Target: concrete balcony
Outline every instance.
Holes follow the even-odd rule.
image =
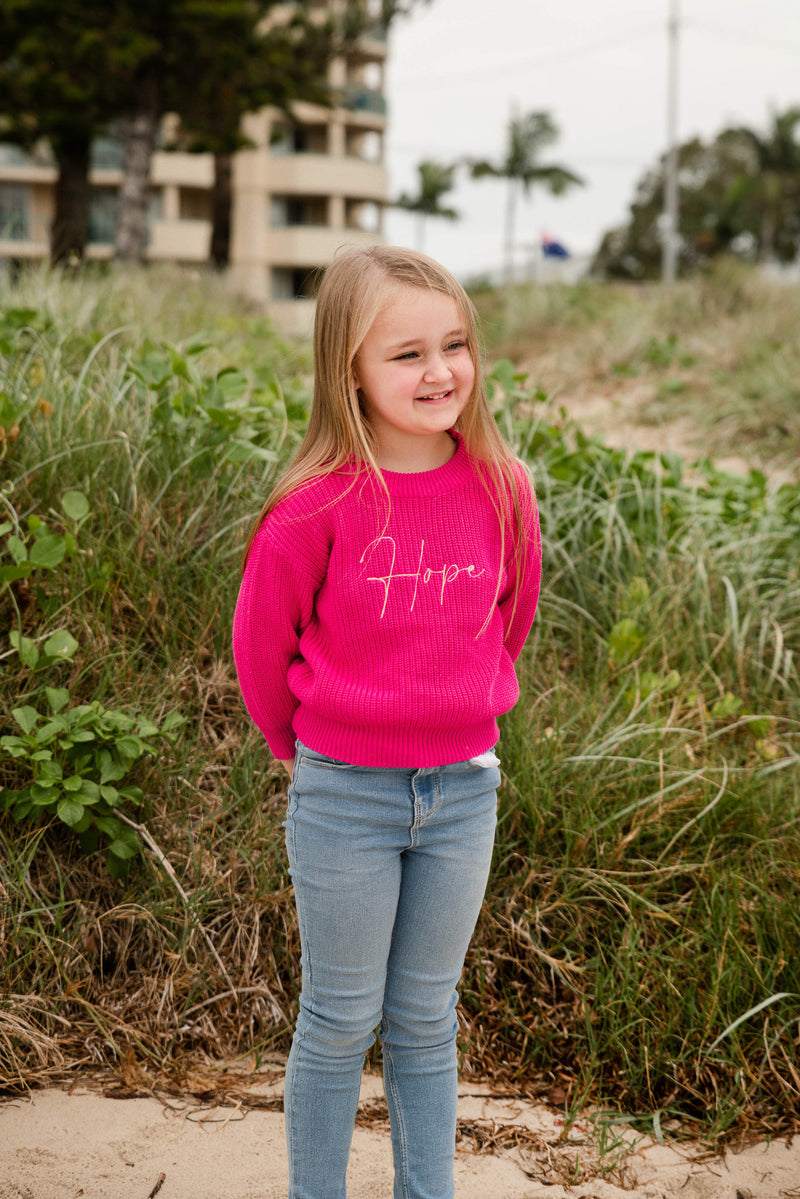
[[[266,261],[279,266],[299,266],[324,265],[330,263],[339,249],[346,245],[372,246],[381,240],[380,235],[353,228],[331,228],[319,226],[296,226],[269,230],[266,239]]]
[[[58,177],[57,167],[31,161],[30,162],[0,166],[0,177],[3,182],[16,183],[47,184],[56,184]]]
[[[28,239],[10,239],[0,238],[0,261],[8,259],[33,259],[37,260],[48,257],[49,249],[47,238],[43,241]]]
[[[153,156],[151,168],[151,183],[155,186],[176,185],[188,187],[209,189],[213,186],[214,176],[214,162],[212,154],[193,154],[177,151],[157,151]]]
[[[209,257],[211,226],[209,221],[175,220],[159,220],[152,223],[149,230],[146,256],[150,260],[206,263]],[[49,253],[49,220],[28,220],[25,227],[13,231],[14,236],[2,236],[11,231],[0,227],[0,259],[45,259]],[[86,249],[86,257],[92,259],[107,259],[113,256],[114,246],[109,240],[88,242]]]
[[[211,223],[205,220],[160,219],[154,221],[150,227],[147,254],[149,260],[191,262],[208,262],[210,249]]]
[[[319,154],[296,154],[271,158],[266,172],[269,189],[272,194],[341,195],[383,203],[388,193],[387,171],[383,165],[354,157],[335,157]]]
[[[41,214],[6,213],[0,220],[0,259],[15,258],[22,259],[46,257],[49,253],[50,219]]]

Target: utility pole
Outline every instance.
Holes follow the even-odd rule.
[[[679,31],[679,0],[669,0],[668,37],[667,106],[667,151],[665,173],[664,204],[662,223],[662,280],[666,283],[675,282],[679,239],[678,210],[678,147],[677,140],[678,110],[678,53]]]

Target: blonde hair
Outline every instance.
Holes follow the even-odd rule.
[[[467,345],[476,368],[472,392],[455,426],[475,463],[479,479],[488,492],[498,514],[501,534],[501,565],[505,557],[506,534],[514,515],[522,528],[518,482],[514,467],[518,461],[499,431],[489,407],[482,372],[483,351],[475,308],[463,287],[441,264],[418,252],[392,245],[344,249],[326,269],[317,294],[314,328],[314,379],[313,400],[307,431],[295,457],[267,499],[250,532],[243,558],[244,566],[255,534],[266,516],[284,497],[312,480],[326,476],[355,461],[382,484],[374,434],[363,411],[355,381],[355,361],[365,337],[398,286],[432,290],[454,299],[463,317]],[[521,581],[523,556],[517,547],[517,594]]]

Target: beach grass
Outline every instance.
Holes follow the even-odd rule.
[[[603,341],[609,371],[686,372],[680,402],[706,430],[709,391],[694,388],[703,344],[727,360],[724,427],[747,438],[765,469],[735,476],[672,456],[614,449],[587,437],[553,404],[548,382],[501,362],[491,376],[498,423],[535,473],[544,536],[544,584],[537,622],[519,664],[521,699],[502,724],[500,818],[493,876],[461,987],[461,1068],[577,1112],[588,1103],[662,1130],[684,1128],[715,1140],[749,1129],[778,1133],[797,1128],[800,1110],[800,718],[800,497],[796,483],[774,484],[769,464],[788,460],[770,422],[752,422],[748,396],[788,421],[790,365],[798,354],[797,293],[744,272],[720,272],[672,294],[594,285],[482,295],[492,358],[522,361],[536,346],[564,347],[563,372]],[[262,315],[228,293],[217,277],[170,270],[60,274],[41,269],[23,275],[0,294],[0,552],[0,734],[0,1087],[13,1092],[104,1065],[146,1085],[185,1078],[203,1062],[287,1050],[299,989],[299,945],[283,843],[284,778],[246,718],[232,666],[230,626],[245,533],[279,470],[301,438],[310,400],[310,347],[278,337]],[[765,352],[767,322],[781,348]]]

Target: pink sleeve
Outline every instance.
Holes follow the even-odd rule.
[[[513,546],[508,557],[507,583],[498,603],[503,619],[505,631],[505,646],[512,660],[517,660],[532,625],[538,601],[541,578],[541,539],[537,503],[526,474],[520,469],[517,473],[522,521],[522,528],[514,530],[515,542],[523,542]],[[518,562],[522,563],[522,577],[519,593],[515,596]]]
[[[249,714],[261,731],[276,759],[289,759],[295,756],[295,738],[291,723],[298,703],[288,685],[287,677],[290,665],[299,654],[300,634],[311,618],[315,596],[325,572],[317,580],[277,547],[266,521],[253,542],[245,569],[236,606],[233,625],[233,652],[241,690]]]

